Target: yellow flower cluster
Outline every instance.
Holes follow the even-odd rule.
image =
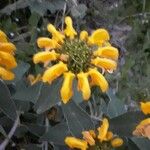
[[[6,34],[2,31],[0,29],[0,78],[4,80],[13,80],[15,76],[14,73],[11,72],[11,69],[15,68],[17,65],[16,61],[13,55],[14,55],[14,52],[16,49],[15,45],[9,42],[8,42]]]
[[[111,71],[115,70],[117,66],[118,54],[118,50],[109,43],[110,37],[108,33],[105,29],[97,29],[89,36],[87,31],[81,31],[79,38],[77,37],[77,33],[73,27],[72,19],[68,15],[65,19],[66,28],[62,31],[58,31],[52,24],[48,24],[47,29],[51,34],[53,38],[42,37],[38,38],[37,43],[38,47],[44,49],[44,51],[39,52],[33,56],[33,61],[35,64],[40,63],[44,63],[46,70],[42,76],[42,81],[45,82],[52,83],[54,80],[64,74],[64,79],[62,87],[60,92],[62,101],[66,103],[70,100],[73,95],[73,90],[72,88],[74,79],[77,78],[78,82],[77,89],[82,92],[83,99],[88,100],[91,95],[91,86],[97,86],[103,91],[101,92],[106,92],[108,88],[108,83],[104,76],[98,69],[100,69],[104,72]]]
[[[148,118],[143,120],[135,127],[137,128],[133,131],[133,135],[137,136],[141,136],[146,137],[150,139],[150,118]],[[146,103],[142,102],[141,103],[141,108],[142,112],[146,115],[150,114],[150,102],[144,102]]]
[[[67,137],[65,138],[65,142],[69,147],[73,149],[76,148],[80,149],[81,150],[86,150],[90,147],[88,146],[93,146],[97,145],[97,146],[99,145],[102,149],[104,142],[108,142],[107,143],[111,149],[112,147],[114,148],[119,147],[123,144],[123,140],[121,138],[115,137],[111,131],[108,131],[109,125],[109,123],[107,119],[105,117],[102,122],[102,124],[98,129],[98,135],[97,137],[94,131],[94,130],[87,131],[83,131],[83,133],[82,131],[83,139],[81,139],[73,137]],[[100,141],[97,144],[96,140]]]

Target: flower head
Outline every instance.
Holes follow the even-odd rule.
[[[63,102],[66,103],[70,100],[73,95],[72,87],[74,79],[78,79],[78,90],[81,91],[84,100],[88,100],[91,95],[91,86],[99,86],[103,93],[108,90],[108,83],[104,76],[97,68],[99,68],[107,72],[115,70],[117,66],[118,50],[112,46],[111,46],[109,42],[110,38],[109,33],[104,29],[97,29],[89,36],[87,31],[81,31],[79,37],[77,35],[77,31],[73,27],[73,23],[71,18],[68,15],[65,19],[66,28],[62,31],[57,30],[52,24],[48,24],[47,29],[51,34],[53,38],[42,37],[38,38],[37,43],[38,47],[44,49],[44,51],[38,53],[33,56],[33,60],[35,64],[40,63],[44,63],[46,70],[42,77],[42,81],[50,83],[57,78],[64,74],[64,81],[60,92],[61,96]]]
[[[11,69],[15,68],[17,65],[16,61],[13,55],[14,55],[14,52],[16,49],[15,45],[9,42],[8,42],[6,34],[2,31],[0,29],[0,78],[4,79],[5,80],[13,80],[15,76],[14,73],[11,72]]]
[[[119,147],[122,145],[123,145],[123,140],[115,135],[110,131],[108,131],[109,125],[107,118],[105,118],[102,120],[102,124],[98,129],[98,136],[97,134],[94,130],[84,131],[82,132],[83,138],[81,139],[74,137],[66,137],[65,140],[66,145],[73,149],[76,148],[83,150],[92,149],[90,148],[95,149],[110,149],[114,148]]]

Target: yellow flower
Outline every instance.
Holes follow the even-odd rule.
[[[96,134],[94,130],[89,130],[89,132],[93,138],[96,138]]]
[[[54,40],[49,38],[43,37],[41,37],[37,39],[37,44],[39,48],[44,48],[49,49],[60,48],[60,45]]]
[[[6,52],[12,54],[13,54],[16,49],[15,45],[11,43],[0,43],[0,51]]]
[[[51,38],[43,37],[38,38],[37,43],[39,48],[43,48],[45,52],[39,52],[33,56],[33,62],[36,64],[42,62],[46,70],[42,76],[42,81],[51,83],[55,79],[62,75],[63,73],[65,74],[62,88],[60,92],[61,93],[61,97],[64,103],[67,103],[73,95],[72,86],[74,77],[77,80],[78,84],[77,89],[82,92],[82,96],[84,100],[88,100],[91,95],[91,86],[94,85],[99,86],[102,91],[106,92],[108,88],[108,84],[105,78],[99,71],[94,69],[99,67],[105,70],[109,73],[116,69],[117,65],[118,53],[117,49],[110,45],[109,40],[110,38],[108,32],[104,29],[98,29],[93,32],[92,35],[88,35],[88,32],[84,30],[80,32],[80,36],[77,36],[77,33],[73,27],[73,23],[71,18],[68,15],[65,19],[66,28],[61,31],[56,29],[52,24],[48,24],[47,29],[52,34]],[[60,60],[62,64],[57,65]],[[69,72],[75,75],[72,77]],[[48,63],[51,62],[53,63]]]
[[[84,131],[82,132],[83,138],[90,146],[91,146],[95,145],[95,141],[93,137],[92,136],[89,131]]]
[[[96,66],[106,70],[116,70],[117,64],[115,61],[105,58],[100,58],[98,57],[94,59],[90,62]]]
[[[63,34],[56,30],[56,29],[52,24],[48,24],[47,28],[50,33],[52,33],[52,39],[59,43],[59,42],[61,43],[65,42],[62,40],[65,38]]]
[[[72,86],[73,82],[73,80],[75,77],[75,75],[71,72],[66,72],[68,73],[64,73],[64,81],[62,86],[61,91],[60,90],[62,100],[64,103],[65,104],[69,101],[73,94]]]
[[[142,102],[141,103],[141,109],[142,111],[145,115],[150,114],[150,102],[144,102],[146,103]]]
[[[135,127],[137,128],[133,131],[133,135],[137,136],[141,136],[146,137],[150,139],[150,118],[148,118],[143,120]]]
[[[7,37],[5,33],[4,32],[0,30],[0,42],[7,42]]]
[[[16,67],[17,65],[16,61],[15,60],[14,56],[8,53],[2,52],[0,52],[0,65],[3,66],[4,66],[8,69],[12,69]]]
[[[109,41],[110,37],[108,32],[104,29],[97,29],[97,30],[93,32],[91,36],[89,38],[89,43],[91,44],[95,44],[101,46],[107,41]]]
[[[13,74],[10,70],[16,67],[17,65],[16,61],[13,55],[15,50],[16,50],[16,49],[15,45],[7,41],[7,37],[5,33],[4,32],[0,30],[0,78],[2,78],[4,80],[13,80],[15,76],[14,77],[14,72]]]
[[[97,48],[99,49],[93,52],[94,56],[98,56],[112,59],[117,60],[119,55],[118,50],[118,49],[111,46],[105,46],[107,47],[103,47]]]
[[[44,52],[40,52],[34,55],[33,60],[34,63],[36,64],[40,62],[45,63],[47,61],[53,61],[57,59],[59,55],[60,54],[58,54],[54,51],[48,52],[50,51],[42,51]]]
[[[119,147],[123,145],[123,140],[120,138],[114,138],[111,142],[112,147],[115,148]]]
[[[73,137],[66,137],[65,139],[65,143],[71,148],[76,148],[82,150],[87,150],[88,146],[86,141]]]
[[[99,134],[98,135],[98,139],[101,141],[99,142],[103,142],[106,138],[106,137],[108,130],[109,126],[109,122],[108,122],[107,118],[105,118],[102,120],[102,124],[98,129]]]
[[[83,72],[79,72],[81,73],[77,74],[78,82],[78,90],[82,92],[82,95],[84,100],[88,100],[90,98],[91,94],[90,86],[88,80],[88,74]]]
[[[106,135],[106,139],[105,137],[104,141],[110,141],[113,137],[113,133],[110,131],[108,131]]]
[[[0,78],[2,78],[4,80],[13,80],[15,76],[14,73],[10,72],[10,71],[5,69],[1,67],[0,68]]]
[[[108,83],[104,76],[96,69],[89,69],[89,72],[88,73],[91,78],[91,82],[93,82],[90,84],[95,85],[96,85],[100,87],[102,91],[102,92],[106,92],[108,88]]]
[[[88,39],[88,32],[86,31],[81,31],[80,34],[80,40],[85,41],[89,40]]]
[[[71,39],[74,39],[75,35],[77,35],[77,33],[73,27],[72,23],[72,19],[68,16],[65,18],[66,28],[64,31],[65,35]]]
[[[57,78],[61,75],[66,71],[68,70],[67,65],[62,62],[59,62],[59,63],[47,69],[44,73],[43,77],[42,78],[43,82],[47,82],[51,83],[53,80]]]
[[[38,74],[36,77],[31,74],[29,75],[27,76],[29,77],[27,77],[31,85],[33,85],[39,81],[41,80],[41,74]]]

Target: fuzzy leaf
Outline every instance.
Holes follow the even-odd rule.
[[[49,127],[48,132],[43,135],[40,139],[41,141],[45,141],[52,142],[55,144],[59,144],[62,145],[64,144],[64,140],[67,135],[69,135],[69,133],[68,128],[66,123],[61,123],[53,127]]]
[[[17,116],[16,107],[14,102],[11,98],[10,92],[9,91],[5,83],[1,80],[0,81],[0,108],[3,112],[5,114],[10,118],[13,120],[15,120]]]
[[[150,140],[145,138],[137,138],[135,137],[131,139],[137,146],[140,150],[149,150],[150,142]]]
[[[89,115],[79,106],[72,100],[69,100],[71,101],[66,104],[63,104],[62,107],[64,115],[68,124],[68,126],[70,130],[70,131],[74,136],[79,137],[82,135],[82,131],[87,131],[91,129],[94,129],[94,125]]]
[[[50,85],[48,84],[43,84],[39,97],[35,106],[35,111],[36,109],[37,113],[42,113],[49,109],[50,108],[55,105],[59,102],[60,102],[60,89],[62,80],[60,78],[56,80]]]
[[[108,96],[110,100],[107,107],[107,114],[110,118],[117,117],[117,116],[122,114],[126,112],[124,105],[124,103],[113,94],[112,90],[109,90],[107,93]]]
[[[133,111],[135,112],[128,112],[122,115],[115,117],[110,120],[110,128],[113,132],[114,133],[119,134],[117,135],[131,137],[132,135],[132,133],[135,128],[141,120],[142,120],[146,117],[142,112],[138,111]]]

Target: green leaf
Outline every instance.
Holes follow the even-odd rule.
[[[40,16],[35,12],[33,12],[30,17],[29,20],[29,24],[33,27],[37,26],[38,22],[40,18]]]
[[[60,91],[62,80],[60,77],[59,79],[58,79],[51,83],[53,84],[49,85],[51,84],[43,84],[42,89],[41,87],[41,91],[36,104],[35,105],[35,109],[37,113],[42,113],[49,109],[50,108],[55,105],[59,102],[60,102]]]
[[[37,136],[40,137],[45,133],[46,127],[46,126],[36,124],[32,124],[27,123],[23,124],[27,127],[28,131]]]
[[[15,120],[17,116],[16,107],[14,102],[11,98],[10,92],[9,91],[5,83],[1,80],[0,81],[0,108],[3,112],[5,114],[10,118],[13,120]]]
[[[56,0],[58,1],[54,0],[49,1],[51,2],[44,0],[42,2],[35,0],[29,0],[29,2],[30,8],[32,12],[35,12],[42,16],[44,15],[44,13],[48,10],[52,12],[50,13],[54,13],[58,10],[62,10],[64,6],[65,1],[63,0]]]
[[[13,99],[19,100],[22,101],[28,101],[33,103],[37,103],[36,102],[40,94],[41,89],[42,85],[42,83],[40,82],[37,83],[32,86],[26,87],[25,86],[17,90],[17,92],[13,95]]]
[[[121,136],[125,136],[129,137],[133,136],[132,133],[137,125],[138,125],[139,122],[146,118],[146,117],[142,112],[138,111],[134,111],[132,112],[128,112],[122,115],[115,117],[111,119],[110,120],[110,128],[112,132],[117,134]]]
[[[131,140],[135,143],[140,150],[149,150],[150,149],[149,145],[150,147],[150,140],[145,138],[139,138],[133,137]]]
[[[24,146],[23,145],[23,149],[28,150],[43,150],[43,149],[42,145],[38,144],[40,145],[36,144],[33,144],[31,143],[29,144],[28,144]]]
[[[76,6],[74,6],[71,10],[72,17],[73,16],[76,18],[81,17],[79,18],[83,18],[85,16],[87,9],[86,5],[84,4],[80,4]]]
[[[56,125],[53,127],[49,127],[47,133],[44,134],[40,139],[40,141],[44,141],[53,142],[55,144],[65,145],[64,144],[64,140],[67,135],[69,135],[68,127],[66,123],[61,123],[57,125]]]
[[[14,134],[14,136],[18,137],[16,138],[20,138],[24,136],[25,136],[25,135],[28,131],[26,127],[23,125],[19,125],[16,130]]]
[[[0,133],[5,137],[7,137],[7,135],[3,127],[0,125]]]
[[[82,135],[82,131],[87,131],[91,129],[94,129],[94,125],[89,115],[79,106],[72,100],[71,100],[66,104],[62,104],[62,106],[63,112],[65,117],[70,131],[73,135],[73,136],[80,137]]]
[[[22,79],[23,75],[27,72],[30,67],[31,66],[27,63],[22,62],[19,64],[18,65],[14,70],[15,76],[15,80],[14,81],[16,82]]]
[[[107,115],[111,118],[118,116],[126,112],[124,105],[124,103],[114,95],[112,90],[109,90],[107,93],[108,96],[110,100],[107,107]]]
[[[80,93],[77,89],[77,80],[74,80],[73,85],[73,95],[72,99],[75,99],[77,104],[79,104],[79,103],[83,102],[83,100],[81,92]]]
[[[23,112],[27,112],[30,108],[30,102],[28,101],[26,101],[14,100],[16,107],[17,111]]]

